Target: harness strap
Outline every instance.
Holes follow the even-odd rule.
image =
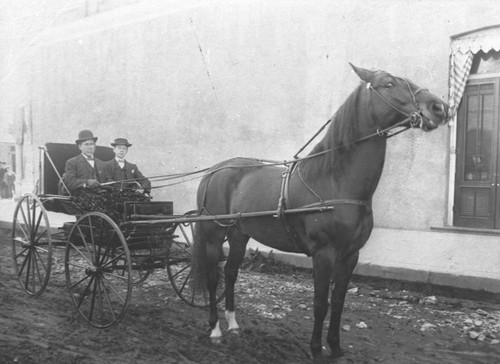
[[[367,209],[367,211],[371,212],[372,206],[372,205],[371,201],[367,200],[345,199],[328,199],[330,200],[325,200],[310,204],[302,206],[301,208],[323,207],[332,207],[340,204],[344,205],[348,204],[352,205],[365,206]]]
[[[280,193],[277,209],[276,216],[281,222],[284,228],[296,246],[307,255],[310,255],[308,247],[300,237],[296,231],[293,224],[290,221],[290,219],[285,212],[287,208],[287,201],[289,201],[289,184],[291,176],[298,162],[292,162],[282,174]],[[349,205],[364,206],[367,212],[372,212],[372,203],[368,200],[344,199],[329,199],[327,200],[321,200],[317,202],[297,207],[301,209],[305,209],[319,207],[331,207],[332,209],[336,205]]]
[[[298,162],[294,162],[287,166],[287,168],[282,174],[281,186],[280,193],[276,215],[281,222],[285,230],[288,234],[296,246],[303,252],[307,255],[310,256],[307,246],[304,242],[299,236],[294,227],[290,222],[289,218],[286,216],[285,211],[287,207],[287,202],[289,198],[289,187],[290,177],[297,163]]]

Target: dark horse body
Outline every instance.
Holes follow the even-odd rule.
[[[364,82],[351,94],[335,115],[325,137],[313,149],[309,158],[299,160],[291,171],[286,190],[286,209],[322,204],[333,206],[333,210],[322,212],[307,212],[287,215],[285,220],[271,216],[242,218],[233,223],[203,221],[196,223],[193,253],[193,275],[194,283],[208,288],[210,299],[210,314],[211,338],[213,342],[220,342],[221,334],[216,305],[217,269],[221,246],[227,237],[230,248],[224,270],[226,289],[226,315],[230,331],[237,332],[239,328],[234,315],[234,286],[249,237],[277,250],[306,254],[312,257],[314,282],[314,325],[310,346],[315,360],[322,360],[322,328],[328,309],[328,298],[332,281],[334,285],[331,295],[331,313],[327,341],[334,357],[341,356],[339,329],[347,286],[358,260],[359,251],[367,241],[373,228],[373,217],[370,203],[382,173],[386,150],[387,134],[378,132],[407,121],[410,115],[417,116],[423,130],[431,130],[446,122],[448,106],[425,89],[420,89],[408,80],[393,76],[383,71],[370,71],[352,66],[354,70]],[[201,213],[215,215],[277,210],[278,202],[283,197],[282,178],[285,168],[266,165],[254,160],[237,158],[220,163],[201,181],[198,193],[198,206]],[[286,227],[293,226],[293,235]]]

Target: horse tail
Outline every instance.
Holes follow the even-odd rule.
[[[195,225],[194,231],[192,251],[192,260],[190,282],[193,289],[198,290],[205,291],[207,288],[208,267],[207,250],[207,239],[203,238],[201,230],[201,226],[204,222],[197,222]]]

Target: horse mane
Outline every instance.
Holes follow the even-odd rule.
[[[326,134],[320,142],[314,146],[309,156],[330,150],[332,151],[303,161],[300,167],[302,174],[306,177],[314,178],[319,171],[326,172],[341,172],[348,161],[358,136],[359,111],[360,107],[359,102],[360,97],[363,90],[361,83],[348,97],[331,119],[331,124],[328,129]]]

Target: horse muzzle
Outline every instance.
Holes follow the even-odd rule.
[[[430,131],[435,129],[441,125],[448,123],[448,115],[449,109],[448,105],[443,102],[439,101],[440,102],[433,102],[429,107],[418,113],[418,117],[415,117],[416,121],[414,123],[413,119],[415,114],[411,114],[412,121],[410,122],[413,127],[418,127],[425,131]]]

